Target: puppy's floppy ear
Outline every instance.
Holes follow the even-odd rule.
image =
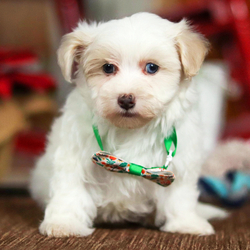
[[[70,82],[72,81],[71,77],[73,73],[73,68],[74,62],[78,63],[81,55],[82,55],[87,46],[90,44],[93,39],[93,34],[92,30],[94,25],[89,25],[85,22],[79,24],[78,28],[76,29],[72,32],[65,35],[62,39],[61,44],[57,52],[58,59],[58,63],[62,71],[62,73],[66,81]]]
[[[209,48],[209,44],[207,40],[200,34],[193,31],[188,24],[186,20],[183,20],[175,25],[179,26],[178,27],[179,32],[178,33],[176,37],[176,44],[177,48],[180,58],[182,64],[183,70],[185,77],[190,78],[196,75],[198,72],[205,57],[207,53]]]

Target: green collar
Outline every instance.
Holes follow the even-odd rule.
[[[97,126],[93,125],[93,130],[97,141],[102,151],[96,152],[92,157],[92,162],[96,164],[109,171],[119,173],[124,173],[132,175],[141,176],[141,177],[154,182],[161,186],[166,187],[170,185],[175,179],[174,173],[167,170],[169,165],[172,160],[172,157],[176,154],[177,146],[177,137],[175,127],[172,133],[168,138],[164,138],[164,144],[168,155],[166,161],[165,165],[161,167],[156,167],[146,168],[140,165],[133,163],[127,162],[115,156],[110,153],[103,151],[103,144]],[[171,150],[172,143],[175,147],[174,151]]]
[[[160,168],[162,168],[167,169],[167,168],[169,164],[172,160],[172,157],[174,157],[176,153],[177,147],[177,135],[175,127],[173,127],[173,131],[171,135],[168,137],[164,138],[164,143],[167,154],[168,155],[166,161],[165,165]],[[104,150],[103,145],[99,132],[98,128],[96,125],[92,125],[93,131],[94,133],[99,146],[102,151]],[[138,165],[138,167],[142,167],[142,166],[132,163],[131,164],[131,168],[133,165],[136,170]],[[175,148],[173,152],[171,149],[172,144],[173,144]],[[151,167],[154,168],[158,168],[160,167]],[[140,169],[137,170],[140,171]]]

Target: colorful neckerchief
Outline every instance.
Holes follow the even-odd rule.
[[[146,168],[140,165],[134,163],[130,163],[123,160],[114,156],[110,153],[103,151],[104,150],[101,138],[99,134],[98,127],[93,124],[93,129],[96,139],[101,150],[93,155],[92,158],[92,162],[104,168],[109,171],[120,173],[126,173],[142,177],[152,181],[160,185],[165,187],[170,185],[174,181],[175,177],[173,173],[167,170],[170,163],[172,161],[172,157],[175,156],[177,148],[177,135],[174,127],[172,134],[168,137],[164,139],[164,143],[167,153],[167,157],[165,165],[161,167]],[[175,148],[173,152],[171,149],[172,143]]]

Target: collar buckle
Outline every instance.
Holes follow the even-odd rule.
[[[166,160],[165,167],[168,167],[171,162],[172,162],[173,156],[172,155],[173,151],[171,150],[169,150],[169,154],[167,156]]]

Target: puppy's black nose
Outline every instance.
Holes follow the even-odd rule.
[[[124,95],[120,95],[118,98],[118,105],[123,109],[127,110],[132,109],[135,105],[135,99],[134,95],[130,94],[122,94]]]

